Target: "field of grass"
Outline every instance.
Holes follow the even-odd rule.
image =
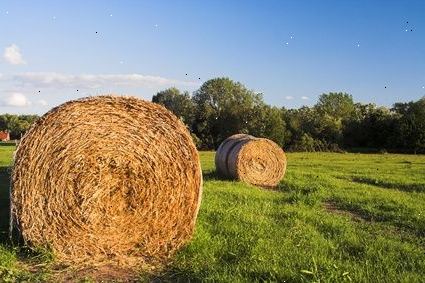
[[[180,281],[253,282],[257,281],[308,282],[425,282],[425,156],[380,154],[288,153],[288,166],[285,178],[276,190],[267,190],[231,181],[221,180],[214,174],[214,152],[201,152],[201,158],[204,176],[204,190],[202,203],[194,237],[187,247],[177,254],[168,268],[158,274],[140,274],[140,281]],[[9,176],[6,168],[10,165],[13,146],[0,146],[0,281],[28,280],[35,281],[49,278],[49,269],[39,269],[34,273],[25,268],[33,258],[21,248],[13,247],[7,242],[8,218],[8,188]]]

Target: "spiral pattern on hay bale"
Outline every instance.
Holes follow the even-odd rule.
[[[11,200],[13,221],[26,243],[33,247],[45,247],[51,249],[58,260],[72,264],[113,261],[124,265],[165,259],[188,241],[192,235],[201,199],[202,179],[199,156],[189,132],[180,120],[162,106],[132,97],[108,96],[97,96],[71,101],[52,109],[35,123],[22,140],[17,150],[12,176]]]
[[[251,184],[266,187],[273,187],[277,185],[284,176],[286,169],[287,162],[285,153],[277,144],[270,140],[263,138],[258,138],[244,134],[236,134],[228,138],[222,142],[217,150],[215,158],[216,170],[223,177],[235,179]]]

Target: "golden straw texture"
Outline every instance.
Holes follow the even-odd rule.
[[[216,152],[215,162],[218,173],[223,176],[229,178],[237,179],[250,184],[266,187],[273,187],[277,185],[284,176],[286,169],[287,162],[285,153],[277,144],[270,140],[263,138],[258,138],[244,134],[236,134],[223,141]]]
[[[162,106],[132,97],[98,96],[71,101],[52,109],[35,123],[22,140],[18,147],[12,177],[12,190],[11,194],[13,222],[20,232],[25,242],[34,247],[50,247],[59,261],[71,264],[113,262],[125,265],[165,259],[189,240],[193,232],[201,198],[202,178],[199,157],[189,132],[180,120]]]

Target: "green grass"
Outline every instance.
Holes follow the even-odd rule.
[[[214,173],[214,152],[201,152],[201,158],[204,175],[204,190],[201,208],[193,240],[176,255],[169,267],[160,274],[144,274],[141,278],[148,280],[192,282],[201,281],[234,282],[276,281],[297,282],[423,282],[425,277],[425,156],[403,155],[342,154],[322,153],[289,153],[287,174],[276,191],[266,190],[236,182],[217,179]],[[31,274],[19,268],[22,258],[18,255],[17,248],[11,248],[2,235],[0,249],[0,274],[9,278],[29,278],[33,280],[41,274]],[[6,233],[8,212],[3,206],[7,206],[8,173],[2,169],[0,175],[0,199],[2,207],[1,233]],[[10,164],[12,147],[0,147],[0,165],[3,169]]]

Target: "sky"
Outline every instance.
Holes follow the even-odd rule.
[[[183,91],[193,92],[209,79],[217,77],[228,77],[245,85],[248,89],[262,93],[266,103],[280,107],[293,108],[314,105],[321,94],[331,92],[347,92],[358,102],[389,106],[396,102],[404,102],[421,99],[425,94],[425,1],[421,0],[323,0],[319,1],[249,0],[174,1],[80,0],[67,1],[33,0],[0,0],[0,113],[41,114],[66,101],[87,96],[105,94],[132,95],[149,100],[156,92],[174,86]]]

